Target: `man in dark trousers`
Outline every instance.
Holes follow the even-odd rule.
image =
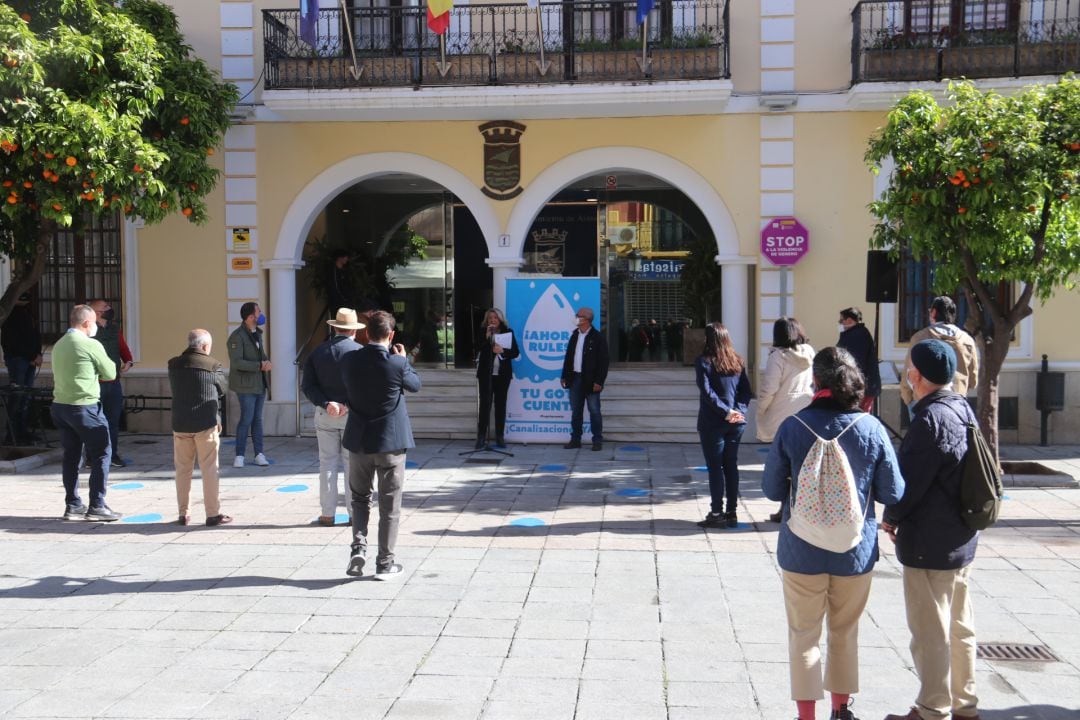
[[[584,406],[588,404],[592,435],[592,451],[600,451],[603,447],[602,421],[600,397],[609,368],[609,354],[605,338],[592,324],[594,313],[590,308],[582,307],[576,313],[577,331],[572,334],[568,344],[561,377],[561,387],[569,390],[571,409],[571,439],[564,445],[565,449],[581,448]]]
[[[864,377],[866,388],[860,407],[864,412],[870,412],[875,399],[880,395],[881,387],[877,349],[872,335],[863,322],[861,311],[854,306],[840,310],[838,347],[845,349],[852,355]]]
[[[318,521],[322,526],[333,526],[335,522],[338,497],[338,477],[339,467],[348,478],[347,451],[343,448],[342,439],[347,422],[348,406],[341,362],[346,355],[363,347],[354,340],[358,330],[365,328],[365,324],[358,321],[356,311],[346,306],[336,310],[335,318],[327,321],[333,332],[332,337],[314,349],[305,362],[301,387],[305,395],[315,408],[314,420],[319,452],[319,488],[321,512]],[[351,504],[346,500],[346,505],[351,515]]]
[[[906,715],[888,715],[885,720],[966,720],[978,717],[975,683],[976,643],[973,608],[969,591],[970,567],[976,555],[978,533],[965,524],[960,510],[960,487],[967,448],[967,424],[976,420],[965,398],[951,389],[957,362],[954,348],[939,339],[921,341],[912,347],[904,371],[914,398],[911,424],[897,454],[907,486],[899,503],[886,507],[882,527],[896,544],[896,555],[903,567],[903,585],[908,626],[912,636],[910,648],[920,687],[914,705]]]
[[[408,362],[403,344],[392,344],[395,326],[394,317],[385,311],[375,311],[367,319],[368,344],[344,356],[342,369],[348,404],[348,417],[342,443],[350,451],[349,468],[353,538],[347,575],[361,576],[365,564],[372,489],[376,473],[378,478],[379,528],[375,575],[380,579],[392,579],[402,573],[402,566],[395,562],[394,552],[400,515],[407,450],[415,445],[404,398],[404,392],[418,392],[421,387],[421,379]]]
[[[101,380],[101,404],[109,425],[111,448],[111,466],[118,468],[126,467],[128,463],[119,455],[119,428],[124,406],[124,397],[120,377],[133,366],[133,357],[119,324],[115,317],[115,311],[110,302],[103,299],[97,299],[88,304],[95,310],[99,327],[95,339],[103,345],[109,358],[116,364],[117,374],[113,380]]]
[[[18,394],[14,394],[10,408],[12,442],[17,445],[27,444],[33,439],[30,434],[28,421],[30,404],[29,389],[33,387],[37,373],[42,363],[42,347],[41,336],[30,309],[30,293],[21,293],[0,330],[0,342],[10,384],[22,388]]]
[[[197,328],[188,332],[188,348],[180,355],[168,361],[168,374],[172,396],[172,419],[175,477],[178,506],[178,524],[186,526],[190,523],[190,494],[194,465],[197,458],[202,478],[203,496],[207,527],[231,523],[233,518],[220,512],[219,489],[219,458],[221,423],[221,403],[228,389],[227,376],[221,363],[211,356],[212,338],[208,330]]]

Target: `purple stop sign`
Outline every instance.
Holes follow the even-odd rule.
[[[795,264],[805,256],[809,249],[809,234],[806,228],[796,219],[792,217],[783,217],[770,220],[761,231],[761,253],[773,264],[779,266],[790,266]]]

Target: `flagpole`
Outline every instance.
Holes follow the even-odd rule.
[[[640,64],[641,71],[648,76],[649,61],[647,57],[648,18],[650,16],[646,13],[643,20],[642,27],[642,54]]]
[[[540,2],[537,1],[536,10],[539,39],[540,62],[541,66],[545,65],[544,31]]]

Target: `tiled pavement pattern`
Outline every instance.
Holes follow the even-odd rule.
[[[394,582],[346,579],[348,529],[312,526],[318,511],[314,439],[272,439],[266,451],[276,462],[269,468],[222,469],[223,511],[235,515],[236,524],[216,528],[176,526],[170,437],[129,436],[122,443],[134,464],[112,474],[111,507],[143,521],[102,525],[60,522],[63,498],[57,465],[0,479],[0,717],[306,719],[664,720],[795,717],[788,695],[785,622],[775,555],[776,526],[765,521],[774,506],[759,495],[762,446],[743,446],[743,500],[738,531],[703,531],[692,524],[707,511],[707,487],[700,450],[694,445],[610,444],[600,453],[545,446],[511,446],[515,455],[496,464],[470,461],[465,444],[426,441],[411,453],[398,555],[407,572]],[[983,536],[973,575],[979,640],[1047,644],[1060,663],[979,662],[983,720],[1080,718],[1080,490],[1010,489],[1004,520]],[[853,707],[863,720],[906,711],[915,692],[898,565],[888,553],[877,566],[870,604],[861,626],[862,689]],[[1010,455],[1047,458],[1080,474],[1080,448],[1011,448]],[[194,505],[193,520],[202,523],[202,504]]]

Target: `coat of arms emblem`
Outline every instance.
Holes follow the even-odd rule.
[[[484,185],[481,189],[487,196],[499,200],[507,200],[515,197],[524,190],[520,185],[521,147],[518,140],[526,128],[523,124],[510,121],[493,121],[480,125],[479,129],[484,137]]]

